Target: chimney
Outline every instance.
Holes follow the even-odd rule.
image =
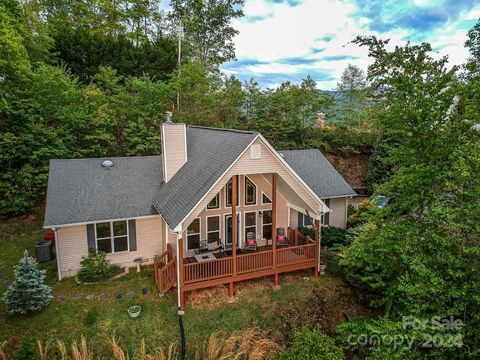
[[[161,133],[163,168],[163,181],[168,182],[187,161],[186,129],[186,125],[183,123],[174,123],[172,120],[172,112],[166,112],[166,121],[161,124]]]

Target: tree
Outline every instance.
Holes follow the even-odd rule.
[[[364,72],[357,66],[350,64],[343,71],[340,82],[337,85],[337,91],[342,95],[337,108],[339,120],[350,125],[355,124],[359,127],[365,116],[365,109],[368,103],[367,90],[367,83]]]
[[[186,42],[190,45],[193,58],[199,61],[209,69],[214,68],[227,61],[235,59],[235,52],[233,40],[234,36],[238,34],[231,24],[232,20],[244,16],[241,8],[245,0],[171,0],[170,4],[172,8],[172,18],[175,27],[181,23],[184,29],[185,38]]]
[[[45,284],[46,270],[39,270],[37,261],[34,258],[30,257],[26,249],[23,257],[15,267],[15,279],[13,283],[8,286],[3,298],[7,308],[7,313],[11,315],[18,314],[25,314],[29,312],[35,312],[40,310],[47,306],[52,299],[52,290],[49,286]]]
[[[401,316],[412,316],[418,319],[430,319],[434,316],[459,318],[464,322],[464,328],[454,330],[453,335],[463,337],[463,342],[473,349],[479,345],[477,335],[480,330],[480,298],[471,296],[473,289],[480,289],[480,230],[475,223],[480,216],[479,182],[477,174],[480,164],[479,134],[465,114],[464,86],[456,80],[456,68],[447,69],[447,57],[436,60],[430,55],[431,48],[429,44],[398,46],[391,52],[386,49],[387,42],[371,37],[358,37],[355,42],[362,46],[367,46],[374,61],[369,67],[368,76],[378,103],[375,121],[381,136],[387,140],[383,143],[384,155],[383,163],[390,167],[392,174],[381,184],[377,185],[376,192],[392,197],[392,203],[374,217],[372,221],[353,242],[341,262],[350,281],[357,286],[366,288],[385,311],[383,326],[401,323]],[[424,355],[426,349],[421,347],[429,333],[420,331],[413,346]],[[457,356],[462,350],[455,348],[448,348],[441,351],[442,357]]]

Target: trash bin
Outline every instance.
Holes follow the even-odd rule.
[[[44,262],[49,261],[53,259],[52,250],[52,241],[40,241],[35,244],[35,246],[36,258],[38,262]]]

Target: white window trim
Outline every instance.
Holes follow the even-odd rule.
[[[264,191],[261,191],[261,205],[270,205],[272,204],[272,200],[271,199]],[[265,203],[263,200],[263,196],[266,196],[270,201],[269,203]]]
[[[237,203],[236,208],[240,207],[241,201],[240,202],[241,192],[241,177],[242,176],[238,175],[237,182]],[[230,209],[233,207],[232,206],[227,204],[227,198],[228,192],[227,190],[228,184],[231,179],[231,177],[227,182],[224,187],[224,197],[223,195],[224,201],[224,209]],[[225,215],[228,215],[228,213],[225,213]]]
[[[214,197],[218,197],[218,201],[217,202],[218,206],[215,208],[208,208],[208,204],[207,203],[206,210],[207,211],[217,211],[221,209],[221,192],[218,192],[216,196]]]
[[[221,233],[222,228],[221,224],[222,224],[221,220],[221,216],[220,214],[218,215],[214,215],[206,216],[206,239],[208,242],[208,237],[209,233],[216,233],[218,232],[220,242],[222,240]],[[213,217],[217,217],[219,221],[218,224],[218,230],[214,230],[210,231],[208,228],[208,219]]]
[[[202,224],[201,217],[196,217],[192,222],[198,219],[199,221],[199,233],[188,234],[188,225],[185,233],[186,233],[185,236],[186,241],[185,242],[186,251],[190,251],[195,249],[197,248],[191,248],[191,250],[188,246],[188,237],[191,236],[195,235],[199,235],[199,245],[201,244],[202,238],[201,233],[202,235]]]
[[[244,207],[252,207],[257,206],[258,202],[258,193],[259,188],[256,183],[247,176],[243,176],[243,186],[244,190],[243,199]],[[255,189],[255,202],[252,204],[247,204],[246,200],[247,192],[247,188],[246,184],[247,180],[251,182],[254,185]]]
[[[243,223],[244,241],[246,241],[247,228],[250,228],[255,227],[255,236],[257,240],[258,232],[258,211],[256,210],[252,211],[246,211],[243,213],[244,221]],[[249,213],[255,213],[255,225],[246,226],[246,215]]]
[[[129,227],[128,220],[121,220],[117,221],[110,221],[98,222],[94,224],[95,230],[95,243],[97,253],[98,251],[98,240],[103,240],[110,239],[111,243],[111,247],[112,251],[109,253],[105,253],[108,255],[118,254],[130,252],[130,246]],[[123,251],[115,252],[114,239],[116,238],[125,237],[125,235],[121,235],[115,236],[113,230],[113,222],[120,222],[118,221],[122,221],[126,223],[126,227],[127,231],[126,235],[127,239],[127,250]],[[102,224],[105,223],[109,223],[110,229],[110,237],[102,238],[98,238],[97,233],[97,224]]]
[[[261,220],[262,228],[261,226],[262,233],[261,235],[263,240],[267,240],[264,236],[264,226],[269,225],[273,225],[273,223],[264,223],[263,219],[263,212],[268,211],[272,211],[272,215],[273,217],[273,213],[272,209],[264,209],[266,210],[262,210],[262,216]],[[272,231],[272,237],[274,236],[273,232],[273,228]],[[273,221],[273,218],[272,219]]]

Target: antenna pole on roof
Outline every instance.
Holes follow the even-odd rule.
[[[181,53],[182,39],[184,35],[183,24],[182,26],[182,22],[180,19],[178,30],[178,60],[177,58],[178,66],[178,75],[179,79],[181,75]],[[178,89],[177,94],[177,111],[180,110],[180,93]]]

